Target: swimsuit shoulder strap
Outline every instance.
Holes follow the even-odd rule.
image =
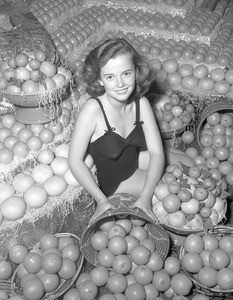
[[[136,103],[136,118],[135,125],[137,124],[141,124],[139,123],[143,124],[143,121],[140,121],[140,99],[139,99],[135,101]]]
[[[93,97],[93,99],[95,99],[98,103],[103,113],[104,117],[108,130],[111,130],[111,127],[108,121],[104,108],[102,103],[99,98],[95,97],[97,98]]]

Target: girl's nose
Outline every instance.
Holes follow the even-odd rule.
[[[125,84],[124,83],[121,77],[118,77],[117,80],[117,86],[121,87]]]

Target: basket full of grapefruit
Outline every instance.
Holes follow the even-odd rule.
[[[213,230],[207,233],[195,234],[189,235],[186,239],[180,250],[180,258],[183,270],[192,280],[198,291],[211,297],[230,297],[233,293],[233,228],[225,226],[216,226]]]
[[[156,217],[165,228],[171,232],[186,236],[192,233],[198,233],[212,228],[224,220],[227,208],[227,203],[226,199],[229,194],[223,189],[223,185],[221,181],[218,182],[211,177],[211,173],[197,166],[189,167],[181,163],[181,165],[172,164],[167,167],[165,172],[155,190],[152,200],[152,209]]]
[[[84,258],[80,250],[80,240],[76,235],[69,233],[58,233],[60,234],[45,233],[34,248],[29,250],[25,245],[19,244],[15,244],[9,251],[9,257],[16,267],[11,279],[11,286],[12,294],[21,296],[22,299],[33,300],[39,300],[44,299],[48,300],[57,299],[67,291],[73,284],[76,280],[82,268]]]
[[[187,127],[191,125],[194,119],[195,113],[195,108],[189,99],[185,99],[180,96],[176,94],[169,88],[164,95],[151,94],[150,93],[148,97],[151,102],[161,133],[162,137],[165,139],[170,139],[181,134]]]
[[[3,97],[10,101],[15,105],[23,107],[37,107],[41,105],[47,105],[54,102],[58,102],[66,97],[72,78],[71,72],[65,67],[61,65],[57,65],[57,62],[53,61],[45,51],[41,50],[37,50],[33,52],[25,52],[25,51],[15,54],[10,57],[0,65],[0,92],[2,93]]]

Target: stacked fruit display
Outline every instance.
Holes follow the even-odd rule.
[[[197,133],[198,135],[197,140],[201,149],[201,154],[203,158],[203,164],[206,164],[210,171],[214,173],[215,172],[216,176],[225,178],[226,181],[229,186],[233,185],[233,116],[231,110],[231,104],[226,104],[229,106],[230,110],[222,110],[224,103],[215,104],[220,107],[220,111],[216,110],[215,112],[208,114],[206,118],[199,127]]]
[[[186,275],[181,272],[181,265],[178,257],[174,255],[166,257],[156,251],[156,244],[150,236],[146,227],[147,221],[143,219],[133,216],[121,217],[113,216],[105,218],[98,222],[98,226],[91,237],[91,245],[98,254],[98,260],[90,270],[80,274],[75,287],[66,293],[63,299],[71,299],[68,297],[76,297],[75,299],[124,299],[135,299],[139,300],[154,299],[165,294],[169,298],[179,295],[188,295],[193,287],[191,280]]]
[[[50,197],[58,197],[67,189],[68,185],[78,187],[79,183],[74,178],[68,166],[67,160],[69,149],[69,144],[62,144],[55,147],[54,151],[47,149],[42,149],[39,153],[37,159],[38,163],[29,171],[27,173],[21,172],[17,173],[13,178],[11,182],[1,182],[0,185],[1,189],[0,204],[0,217],[1,223],[4,217],[6,220],[15,221],[21,218],[25,215],[27,208],[36,209],[40,208],[47,203]]]
[[[72,102],[68,98],[61,103],[61,115],[54,121],[50,122],[46,124],[34,124],[28,125],[16,120],[15,116],[12,114],[8,114],[1,117],[0,124],[0,164],[5,165],[9,165],[14,161],[22,159],[26,159],[30,153],[37,153],[47,145],[47,146],[53,143],[57,136],[61,135],[67,126],[68,127],[71,123],[71,115],[73,108]]]
[[[224,218],[226,211],[226,198],[228,194],[223,192],[225,191],[222,185],[222,180],[217,181],[211,177],[211,173],[197,166],[189,167],[182,164],[183,167],[176,165],[169,165],[159,184],[157,186],[154,193],[155,197],[152,199],[153,211],[155,215],[162,223],[165,227],[174,232],[178,232],[181,234],[187,235],[192,232],[199,231],[199,232],[212,227],[220,222]]]
[[[222,295],[223,296],[232,295],[233,287],[233,237],[231,228],[216,228],[215,231],[209,234],[192,234],[187,237],[181,249],[180,255],[182,266],[186,273],[190,276],[197,287],[205,293],[214,296]]]

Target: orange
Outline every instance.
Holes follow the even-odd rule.
[[[53,274],[58,273],[62,266],[62,259],[60,255],[56,253],[51,252],[49,253],[48,253],[42,257],[42,267],[45,272],[49,274]]]
[[[193,286],[193,284],[190,278],[186,275],[182,273],[176,273],[171,279],[171,287],[173,291],[179,295],[183,295],[184,296],[189,294],[190,293]]]
[[[135,225],[130,232],[130,236],[131,235],[135,237],[140,241],[141,241],[147,238],[148,235],[146,229],[144,227]]]
[[[64,294],[63,299],[64,300],[81,300],[80,296],[79,295],[78,289],[76,288],[71,288]]]
[[[125,295],[127,299],[129,299],[140,300],[145,299],[146,296],[144,288],[142,285],[135,283],[131,283],[133,284],[128,285],[125,291]]]
[[[12,262],[16,264],[18,264],[22,263],[25,257],[28,253],[28,250],[26,246],[20,244],[16,244],[12,246],[9,251],[9,256]]]
[[[219,241],[219,248],[220,248],[226,252],[229,253],[233,253],[233,236],[231,235],[225,235],[221,237]]]
[[[219,248],[211,251],[210,254],[209,261],[211,266],[216,269],[219,270],[228,266],[230,262],[230,257],[227,252]]]
[[[217,274],[217,283],[220,288],[224,290],[229,290],[233,289],[233,279],[232,281],[233,275],[233,270],[232,270],[228,268],[224,268],[220,270],[219,270]]]
[[[76,271],[76,266],[74,262],[68,258],[63,258],[62,265],[62,266],[58,273],[59,276],[64,279],[67,280],[71,278],[75,275]]]
[[[145,286],[151,283],[153,279],[153,273],[151,269],[146,265],[142,265],[144,266],[137,266],[133,273],[136,283],[140,284],[144,286]]]
[[[200,253],[204,248],[204,243],[203,238],[199,235],[194,233],[187,236],[184,243],[184,247],[187,252],[191,252]]]
[[[132,267],[132,262],[128,255],[122,254],[120,254],[115,257],[112,263],[112,266],[113,270],[119,274],[128,274]]]
[[[62,257],[66,257],[72,259],[70,260],[77,261],[79,259],[80,255],[80,250],[78,246],[73,244],[69,244],[65,246],[62,250]]]
[[[12,274],[13,272],[13,268],[11,262],[7,261],[3,259],[3,260],[0,261],[0,280],[8,280]]]
[[[107,268],[113,267],[112,266],[112,264],[115,257],[115,255],[111,253],[111,251],[107,248],[104,249],[99,251],[97,257],[98,257],[98,261],[100,264],[101,265]]]
[[[167,271],[170,276],[172,276],[180,272],[181,266],[180,259],[178,257],[174,256],[169,256],[165,259],[164,266],[164,270]]]
[[[109,274],[108,269],[102,266],[96,266],[95,268],[90,271],[90,277],[93,282],[98,286],[103,286],[108,283],[107,282],[109,278]]]
[[[186,252],[182,258],[182,264],[183,268],[189,272],[194,273],[196,273],[200,271],[200,270],[204,265],[204,263],[201,256],[197,253],[192,252],[188,252],[187,254]]]
[[[108,245],[108,249],[115,255],[117,255],[125,253],[127,249],[127,243],[124,237],[123,237],[119,235],[115,235],[109,240]]]
[[[43,284],[41,280],[36,278],[31,278],[33,279],[30,279],[26,282],[25,283],[23,289],[23,293],[25,297],[29,300],[38,300],[42,298],[45,292]]]
[[[53,292],[59,287],[60,281],[60,280],[57,274],[52,274],[44,273],[40,278],[44,286],[45,292],[48,293]]]
[[[155,252],[154,251],[151,255],[151,256],[147,264],[148,267],[154,272],[159,271],[163,268],[164,264],[164,261],[162,257],[159,253]]]
[[[25,257],[23,261],[24,268],[30,273],[38,273],[42,268],[42,257],[37,253],[33,252],[29,252]]]
[[[58,248],[61,252],[62,250],[66,245],[70,244],[74,244],[74,239],[73,241],[72,237],[68,236],[61,236],[63,237],[59,237],[59,243]]]
[[[94,300],[96,297],[98,292],[98,288],[94,282],[90,280],[85,281],[81,282],[77,288],[81,299],[84,300]]]
[[[98,251],[105,249],[107,247],[109,239],[107,235],[103,232],[99,231],[96,231],[91,237],[91,244],[94,249]]]
[[[157,291],[162,292],[163,292],[169,289],[171,281],[171,279],[168,273],[164,270],[160,270],[160,271],[155,272],[153,278],[153,283]]]
[[[151,253],[149,249],[142,245],[138,245],[133,248],[130,254],[130,257],[135,264],[140,265],[144,265],[148,263],[150,259],[151,255]]]
[[[174,194],[170,194],[168,195],[162,200],[163,208],[169,213],[173,213],[177,212],[180,208],[181,204],[181,202],[178,196]]]
[[[48,248],[57,248],[59,243],[58,237],[51,233],[47,233],[43,235],[40,240],[40,247],[43,251],[44,250]]]
[[[115,294],[123,293],[127,287],[128,283],[126,278],[125,276],[121,274],[116,273],[114,274],[108,278],[107,285],[106,285],[109,291]]]
[[[211,287],[215,287],[217,284],[217,270],[210,266],[204,266],[198,273],[197,277],[199,282],[205,286],[211,288]]]

